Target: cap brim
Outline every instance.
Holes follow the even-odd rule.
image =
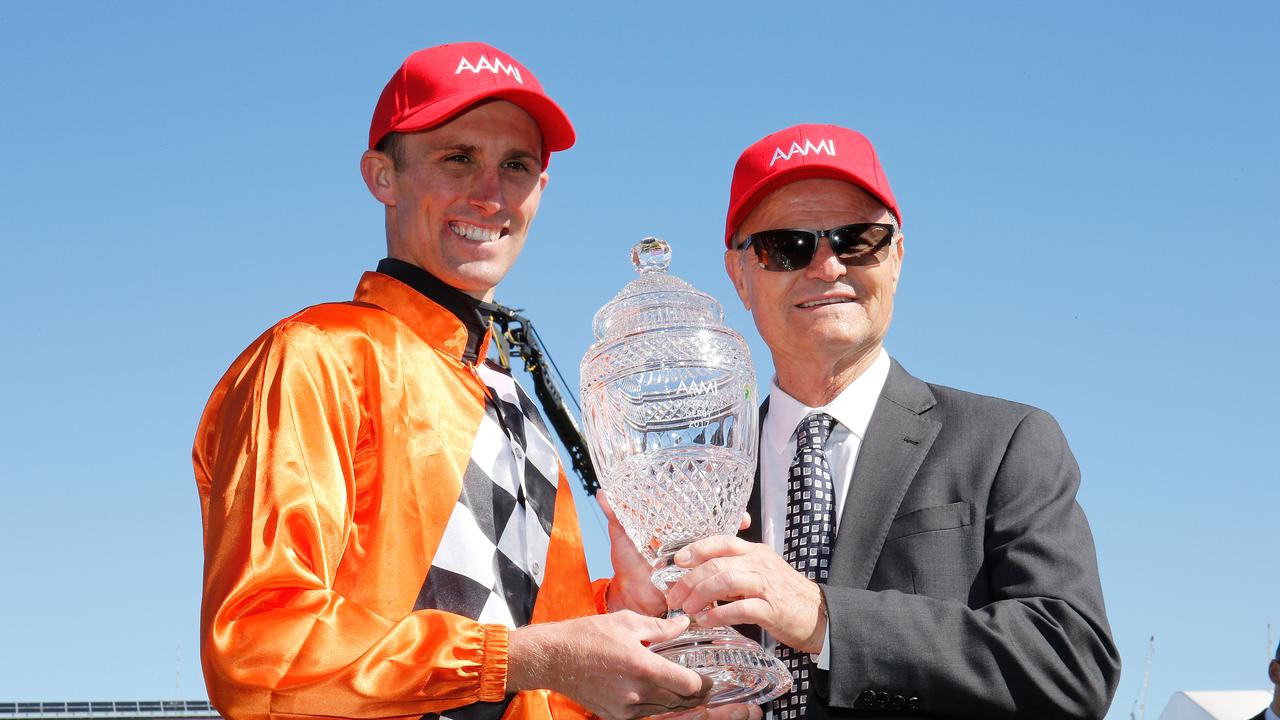
[[[549,154],[570,148],[576,140],[576,134],[566,114],[556,103],[543,94],[516,88],[495,88],[488,91],[452,95],[420,108],[394,124],[387,132],[415,132],[430,129],[451,119],[463,111],[482,101],[493,99],[507,100],[524,110],[534,119],[542,136],[544,165]]]
[[[850,182],[867,192],[892,212],[890,203],[864,181],[842,167],[820,164],[804,164],[768,176],[742,194],[742,198],[727,219],[725,241],[727,249],[730,245],[733,235],[749,215],[769,194],[788,183],[809,179],[832,179]]]

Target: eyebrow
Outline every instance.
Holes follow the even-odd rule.
[[[432,153],[448,151],[461,152],[469,154],[477,154],[480,150],[479,146],[465,143],[447,143],[440,145],[430,147],[428,151]],[[531,151],[521,149],[517,149],[509,152],[503,156],[505,160],[516,159],[522,159],[540,162],[541,158],[538,154]]]
[[[453,143],[429,147],[429,152],[439,152],[448,150],[457,151],[474,154],[479,150],[479,146],[463,143]]]
[[[514,159],[522,159],[540,162],[541,160],[540,156],[532,152],[525,150],[516,150],[509,153],[505,158],[509,160]]]

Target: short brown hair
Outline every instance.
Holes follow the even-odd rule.
[[[385,154],[390,158],[394,169],[399,171],[405,162],[402,137],[402,133],[392,132],[381,138],[375,147],[376,150]]]

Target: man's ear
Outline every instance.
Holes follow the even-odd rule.
[[[725,269],[745,309],[750,312],[751,308],[747,289],[746,270],[743,264],[745,262],[742,251],[727,248],[724,255]]]
[[[904,254],[905,237],[900,236],[896,242],[893,251],[895,258],[894,268],[892,276],[892,282],[894,293],[896,291],[901,272]]]
[[[1280,686],[1280,661],[1276,660],[1272,660],[1269,664],[1269,677],[1273,685]]]
[[[361,156],[360,167],[361,174],[370,192],[378,201],[387,206],[396,206],[396,199],[394,190],[395,172],[394,164],[388,154],[375,150],[368,150]]]

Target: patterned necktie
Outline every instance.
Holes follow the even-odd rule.
[[[816,413],[805,418],[797,429],[797,450],[789,470],[788,498],[784,547],[784,558],[798,571],[814,582],[823,583],[827,582],[834,524],[833,481],[824,448],[834,424],[833,417],[824,413]],[[811,673],[813,666],[809,654],[779,643],[776,649],[777,655],[792,674],[793,685],[790,691],[773,701],[774,720],[796,720],[806,715]]]

